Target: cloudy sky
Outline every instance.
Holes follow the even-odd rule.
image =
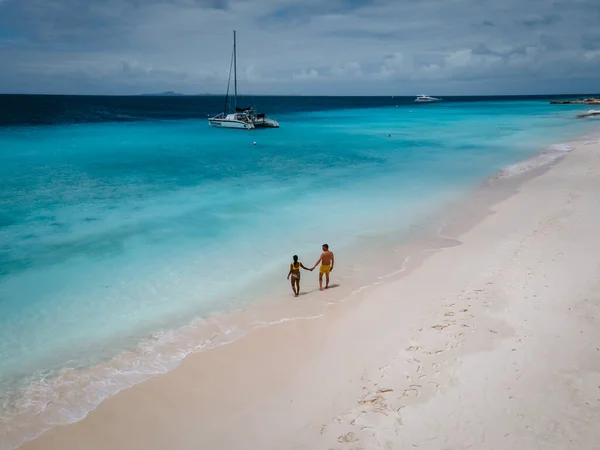
[[[0,0],[0,92],[99,94],[134,94],[170,90],[186,93],[223,93],[228,75],[233,29],[238,31],[238,65],[241,91],[254,94],[414,95],[557,93],[591,93],[600,91],[600,0],[150,0]]]

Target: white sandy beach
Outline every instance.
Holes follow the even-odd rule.
[[[323,318],[291,321],[259,329],[228,345],[192,355],[173,371],[153,378],[108,399],[79,423],[57,427],[20,447],[24,450],[137,450],[428,449],[498,449],[600,449],[600,183],[600,144],[581,145],[546,171],[521,183],[517,193],[492,206],[489,214],[458,236],[451,226],[442,233],[457,244],[432,253],[405,272],[357,294],[349,301],[329,306]],[[310,295],[337,295],[334,290]]]

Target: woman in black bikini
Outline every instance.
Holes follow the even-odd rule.
[[[294,254],[293,259],[293,263],[290,264],[290,268],[287,279],[290,279],[291,276],[291,283],[295,296],[298,296],[300,291],[300,268],[310,271],[314,270],[306,267],[300,262],[298,260],[298,256]]]

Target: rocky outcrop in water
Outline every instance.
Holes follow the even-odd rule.
[[[574,100],[557,100],[551,101],[548,103],[553,104],[596,104],[600,105],[600,98],[595,97],[595,98],[580,99]]]

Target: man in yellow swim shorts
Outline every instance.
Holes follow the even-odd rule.
[[[328,244],[323,244],[322,248],[323,252],[320,257],[311,270],[315,268],[320,262],[321,264],[319,272],[319,280],[320,290],[323,291],[323,273],[326,277],[326,282],[325,289],[329,288],[330,273],[334,267],[334,255],[329,249]]]

